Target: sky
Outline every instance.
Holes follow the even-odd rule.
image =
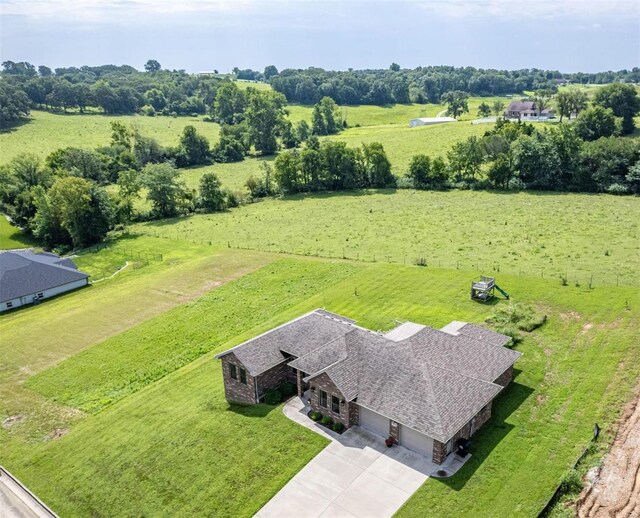
[[[374,68],[387,68],[393,61],[404,68],[433,65],[447,65],[505,69],[536,68],[559,70],[563,72],[616,70],[640,66],[640,0],[288,0],[0,0],[0,56],[2,60],[23,61],[53,67],[110,64],[129,64],[141,70],[147,59],[157,59],[164,68],[196,72],[218,70],[225,73],[235,67],[259,70],[272,63],[279,69],[317,67],[336,70]]]

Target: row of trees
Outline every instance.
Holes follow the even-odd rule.
[[[327,95],[340,104],[366,104],[381,105],[395,103],[438,103],[444,93],[455,91],[463,91],[472,95],[495,95],[553,88],[567,80],[581,84],[602,84],[616,81],[629,83],[640,82],[640,68],[595,74],[563,74],[557,71],[548,71],[536,69],[508,70],[478,69],[471,67],[432,66],[413,69],[402,69],[395,63],[387,70],[365,70],[327,71],[320,68],[296,69],[287,69],[271,76],[269,80],[274,89],[284,94],[289,102],[314,104]]]
[[[126,225],[142,216],[136,212],[135,204],[141,195],[141,189],[145,188],[152,210],[146,217],[165,218],[200,210],[209,212],[223,210],[230,203],[235,203],[233,194],[222,190],[220,182],[214,173],[205,173],[201,178],[198,192],[188,189],[181,178],[181,174],[172,162],[149,163],[141,170],[125,169],[118,172],[117,189],[111,194],[94,180],[77,175],[77,171],[58,168],[53,170],[50,164],[57,159],[51,157],[43,164],[35,155],[24,154],[16,157],[8,164],[0,167],[0,206],[17,224],[40,240],[46,247],[62,249],[83,247],[102,241],[110,230],[117,225]]]
[[[145,66],[146,72],[141,72],[129,66],[71,67],[52,70],[44,65],[37,68],[28,62],[17,63],[10,61],[3,62],[0,86],[10,85],[11,90],[0,89],[0,107],[24,94],[32,107],[43,109],[66,110],[77,107],[81,112],[90,107],[98,108],[109,114],[127,114],[142,111],[150,115],[159,114],[171,115],[190,114],[204,114],[213,103],[218,87],[226,81],[222,77],[213,75],[192,75],[182,71],[163,70],[157,61],[149,60]],[[15,123],[15,116],[5,118],[4,114],[0,122],[5,127]],[[20,117],[24,112],[11,111]]]
[[[480,138],[473,136],[452,146],[444,159],[440,157],[433,159],[423,155],[413,156],[407,175],[411,186],[420,189],[440,189],[452,187],[467,188],[530,189],[564,191],[627,193],[640,193],[640,143],[635,139],[612,136],[605,136],[596,140],[586,141],[581,138],[578,125],[560,125],[540,131],[530,124],[499,119],[495,127]]]
[[[317,138],[311,137],[301,150],[291,150],[280,153],[275,160],[275,167],[274,179],[280,192],[289,193],[352,189],[394,187],[397,180],[391,171],[391,165],[381,144],[376,142],[369,144],[364,144],[358,148],[348,148],[344,142],[325,140],[320,143]],[[270,183],[264,182],[268,187]]]

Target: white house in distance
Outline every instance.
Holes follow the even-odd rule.
[[[0,312],[15,308],[82,287],[87,285],[89,275],[79,271],[71,259],[61,257],[52,253],[35,253],[31,251],[8,251],[0,253]]]
[[[447,117],[428,117],[424,118],[415,118],[410,120],[410,128],[421,126],[438,124],[454,122],[458,122],[455,118]]]
[[[506,119],[531,120],[546,120],[554,116],[552,110],[546,109],[540,111],[537,107],[535,101],[528,101],[512,101],[503,115]]]

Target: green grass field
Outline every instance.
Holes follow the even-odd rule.
[[[20,231],[20,229],[14,226],[8,221],[4,215],[0,213],[0,250],[26,248],[34,246],[37,246],[37,242],[27,235]]]
[[[134,125],[143,135],[154,138],[163,146],[176,145],[185,126],[192,125],[212,143],[217,142],[219,130],[218,124],[202,122],[202,117],[168,117],[164,116],[152,117],[139,115],[121,116],[111,116],[99,114],[69,114],[65,115],[33,110],[29,122],[8,131],[0,132],[0,147],[2,151],[0,163],[6,163],[20,153],[27,152],[35,154],[43,159],[55,149],[67,147],[78,147],[95,148],[110,145],[111,132],[110,125],[111,121],[120,121],[128,125]]]
[[[412,266],[319,261],[312,259],[285,259],[270,264],[198,299],[141,323],[27,379],[25,390],[93,411],[104,409],[96,414],[79,414],[71,407],[64,427],[71,430],[56,439],[27,441],[19,433],[0,428],[2,462],[62,516],[157,514],[158,510],[173,515],[251,516],[326,444],[323,439],[285,419],[279,408],[229,406],[224,400],[220,369],[212,354],[318,306],[350,316],[371,329],[387,330],[398,320],[409,320],[442,326],[454,318],[482,323],[494,307],[469,302],[467,292],[470,272],[425,269]],[[533,303],[549,316],[548,323],[525,339],[517,348],[523,352],[515,381],[495,403],[493,418],[474,439],[473,457],[455,477],[442,481],[430,479],[401,510],[400,516],[535,516],[564,474],[589,441],[595,420],[607,431],[640,372],[636,334],[639,325],[636,289],[562,286],[556,281],[502,276],[515,300]],[[46,342],[31,355],[55,354],[61,342]],[[122,389],[114,400],[91,403],[92,397],[107,397]]]
[[[548,193],[500,193],[465,191],[425,192],[406,190],[388,190],[294,196],[269,200],[219,214],[203,215],[138,224],[134,231],[188,240],[210,240],[218,245],[331,257],[344,257],[368,261],[389,261],[411,264],[418,258],[425,258],[429,266],[468,269],[484,272],[501,272],[556,279],[566,274],[570,283],[588,284],[591,274],[595,284],[638,284],[639,257],[637,252],[640,215],[640,199],[631,197]]]

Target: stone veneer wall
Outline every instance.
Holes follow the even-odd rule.
[[[254,378],[247,373],[247,381],[246,385],[240,382],[240,376],[239,369],[245,367],[237,358],[234,353],[229,353],[221,358],[221,362],[226,399],[231,402],[250,404],[254,404],[257,402],[255,396],[255,383]],[[238,380],[231,379],[229,367],[230,364],[235,364],[238,369]]]
[[[499,385],[503,387],[505,387],[512,381],[513,377],[513,366],[511,366],[503,372],[494,382],[494,383]]]
[[[331,411],[331,396],[335,394],[341,401],[344,399],[342,394],[328,376],[324,373],[310,380],[310,386],[316,388],[310,392],[309,404],[312,410],[319,412],[323,415],[331,417],[334,422],[341,422],[347,429],[350,425],[350,418],[354,411],[352,408],[353,404],[348,402],[340,405],[340,414]],[[327,393],[327,407],[321,407],[319,403],[321,389]]]

